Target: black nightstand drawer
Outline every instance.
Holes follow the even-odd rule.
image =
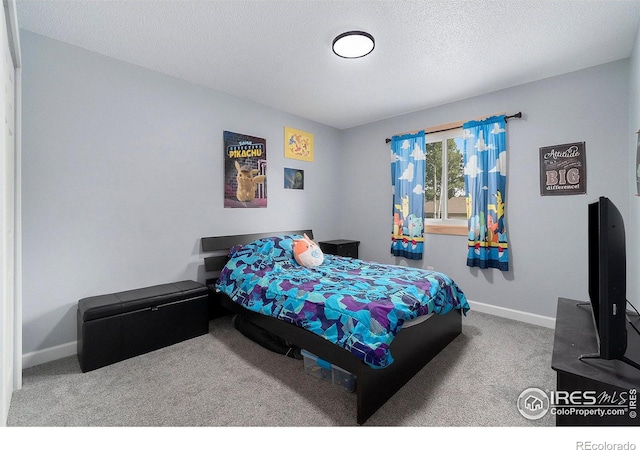
[[[358,248],[360,241],[346,240],[340,239],[342,240],[324,241],[319,243],[320,248],[324,253],[355,258],[358,258]]]

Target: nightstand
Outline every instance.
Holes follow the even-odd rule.
[[[354,258],[358,258],[358,251],[359,241],[349,240],[339,239],[341,240],[324,241],[318,243],[323,253],[331,254],[333,255],[350,257]]]

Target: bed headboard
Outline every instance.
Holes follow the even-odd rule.
[[[301,235],[306,233],[310,239],[314,239],[312,230],[297,230],[293,231],[271,232],[249,234],[206,237],[201,238],[202,251],[213,254],[204,258],[204,266],[207,276],[206,283],[207,285],[215,283],[219,274],[229,259],[228,254],[228,250],[235,245],[242,245],[247,244],[257,239],[278,235],[291,234]]]

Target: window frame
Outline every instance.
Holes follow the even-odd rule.
[[[467,235],[467,228],[468,224],[467,219],[447,219],[448,209],[447,201],[442,201],[442,218],[426,218],[426,209],[424,218],[425,228],[425,233],[430,234],[438,234]],[[440,183],[442,192],[446,194],[448,190],[448,170],[447,139],[463,138],[462,127],[455,127],[455,128],[432,132],[426,135],[425,142],[425,156],[427,151],[427,145],[438,142],[442,142],[442,155],[441,178]],[[425,191],[426,189],[426,167],[425,169]]]

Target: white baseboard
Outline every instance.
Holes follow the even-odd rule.
[[[471,307],[471,311],[476,311],[527,323],[553,329],[555,328],[555,319],[550,317],[542,316],[474,301],[468,301]],[[45,363],[77,354],[77,341],[72,342],[25,354],[22,356],[23,369]]]
[[[22,357],[22,364],[24,369],[49,362],[77,354],[77,341],[72,342],[48,348],[25,354]]]
[[[524,312],[506,308],[469,300],[468,302],[471,307],[471,311],[476,311],[523,322],[548,328],[555,329],[555,318]]]

